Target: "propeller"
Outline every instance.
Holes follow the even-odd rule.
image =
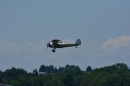
[[[49,46],[50,48],[50,42],[48,42],[47,45],[47,50]]]
[[[49,43],[47,43],[47,50],[49,46]]]

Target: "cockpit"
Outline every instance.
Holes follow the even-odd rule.
[[[60,40],[58,44],[65,44],[65,43],[61,41]]]

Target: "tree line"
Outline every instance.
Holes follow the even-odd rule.
[[[13,67],[4,71],[0,71],[0,84],[7,84],[15,86],[130,86],[130,70],[128,69],[126,64],[122,63],[118,63],[110,66],[106,66],[101,68],[92,69],[89,65],[86,69],[86,71],[82,71],[78,66],[72,65],[66,65],[65,67],[61,67],[57,68],[52,65],[47,66],[43,65],[40,66],[39,70],[35,69],[34,69],[32,73],[29,73],[23,69]],[[41,72],[45,73],[47,74],[43,75],[38,73]]]

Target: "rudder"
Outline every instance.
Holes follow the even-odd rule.
[[[75,44],[80,45],[81,45],[81,41],[82,40],[78,39],[77,40],[75,43]]]

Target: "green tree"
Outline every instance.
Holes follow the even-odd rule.
[[[92,72],[92,69],[89,65],[86,69],[86,72]]]
[[[49,74],[42,76],[37,76],[37,69],[35,69],[34,68],[33,73],[28,73],[23,69],[17,69],[13,67],[10,69],[5,70],[4,72],[0,71],[0,83],[4,83],[9,84],[16,86],[130,86],[130,72],[127,68],[127,65],[123,63],[119,63],[109,66],[107,66],[100,68],[95,69],[90,73],[82,71],[81,71],[79,67],[74,65],[66,65],[64,69],[64,67],[59,67],[59,69],[55,68],[54,67],[53,65],[45,66],[46,71],[44,72],[53,73],[55,74]],[[89,72],[91,68],[88,67]],[[80,73],[76,72],[79,71],[80,71]],[[86,70],[87,72],[87,67]],[[57,71],[59,72],[56,72]]]
[[[55,74],[56,72],[57,74],[58,70],[55,66],[54,71]]]
[[[62,79],[63,83],[66,85],[64,86],[73,86],[73,77],[71,73],[67,73],[66,75],[65,73]]]
[[[37,69],[34,69],[33,72],[33,74],[37,76],[38,74],[38,73]]]
[[[46,72],[46,68],[45,65],[41,65],[39,69],[39,72]]]
[[[63,67],[59,67],[58,72],[63,73],[65,72],[65,68]]]
[[[3,73],[0,69],[0,84],[4,83],[2,81],[2,79],[3,75],[2,77]]]
[[[65,86],[64,83],[60,80],[59,79],[58,84],[57,86]]]

